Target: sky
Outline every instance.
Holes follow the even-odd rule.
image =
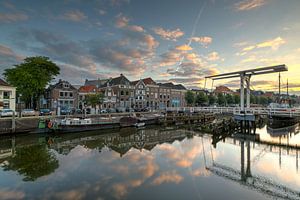
[[[290,93],[300,93],[300,29],[300,0],[150,0],[54,0],[50,1],[30,0],[0,0],[0,75],[6,69],[22,62],[25,57],[32,56],[47,56],[61,68],[61,73],[58,78],[64,79],[74,84],[83,84],[86,79],[107,78],[117,76],[122,73],[131,80],[137,80],[141,78],[150,77],[157,81],[164,82],[170,81],[183,84],[189,88],[204,88],[204,77],[209,75],[281,64],[287,64],[289,72],[282,73],[283,91],[288,78]],[[253,77],[251,84],[252,89],[271,91],[278,91],[278,73]],[[224,84],[232,88],[237,88],[239,84],[238,78],[214,82],[214,86]],[[212,83],[208,80],[205,88],[211,89]]]

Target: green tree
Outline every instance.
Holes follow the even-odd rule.
[[[250,103],[255,104],[257,103],[256,98],[255,96],[251,94],[250,97]]]
[[[188,106],[192,106],[195,100],[195,96],[193,92],[191,91],[187,91],[185,95],[185,99]]]
[[[225,96],[227,105],[234,104],[234,99],[232,95],[230,94],[228,94]]]
[[[259,103],[263,105],[268,105],[269,101],[268,103],[268,98],[263,96],[262,95],[259,99]]]
[[[103,93],[97,93],[95,94],[89,94],[85,97],[85,101],[86,105],[90,106],[95,109],[95,113],[96,111],[96,106],[99,105],[99,106],[103,103],[104,97]]]
[[[203,92],[201,92],[196,96],[195,101],[195,103],[199,106],[201,106],[208,103],[208,99],[207,95]]]
[[[234,95],[233,99],[234,97],[234,103],[236,104],[240,104],[240,96],[238,95]]]
[[[48,150],[46,145],[42,145],[37,145],[25,147],[20,147],[16,149],[16,153],[14,157],[10,157],[7,161],[9,161],[3,166],[4,170],[10,170],[17,171],[19,174],[24,176],[23,181],[34,181],[38,178],[52,173],[59,167],[59,163],[56,158],[55,154]]]
[[[44,92],[46,87],[50,82],[56,76],[60,73],[60,68],[56,64],[51,61],[46,57],[39,56],[35,57],[29,57],[25,58],[23,63],[14,66],[14,68],[6,69],[4,73],[4,77],[8,83],[17,88],[17,94],[21,94],[21,98],[25,103],[27,107],[31,107],[36,108],[40,97]]]
[[[226,102],[226,100],[223,94],[221,93],[218,94],[217,102],[219,105],[220,106],[224,106]]]
[[[212,94],[208,96],[209,104],[210,105],[211,105],[215,104],[217,100],[215,96]]]

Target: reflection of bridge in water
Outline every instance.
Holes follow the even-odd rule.
[[[276,182],[268,178],[258,175],[253,175],[251,172],[251,166],[257,162],[268,152],[275,153],[279,153],[279,165],[281,168],[281,157],[285,150],[286,155],[295,156],[296,160],[296,169],[298,173],[298,154],[299,148],[296,146],[284,145],[272,143],[265,141],[255,141],[255,137],[251,142],[249,135],[244,135],[244,139],[241,134],[239,137],[227,137],[222,139],[224,143],[240,146],[240,154],[241,152],[240,160],[241,166],[240,170],[215,162],[213,156],[211,149],[211,159],[212,163],[208,167],[206,163],[206,169],[216,175],[238,183],[243,186],[252,190],[255,190],[269,196],[274,198],[295,199],[300,199],[300,192],[298,191]],[[251,149],[259,150],[260,151],[251,161]],[[212,143],[216,145],[220,140],[216,141],[213,139]],[[246,166],[244,165],[246,160]]]

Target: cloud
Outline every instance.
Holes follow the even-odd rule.
[[[98,12],[100,15],[105,15],[107,12],[105,10],[101,9],[99,9]]]
[[[6,68],[8,68],[23,61],[24,57],[23,55],[18,54],[11,49],[11,48],[0,44],[0,74],[2,74]]]
[[[78,10],[71,10],[73,11],[69,11],[64,14],[62,15],[64,16],[61,16],[62,19],[71,21],[76,22],[80,22],[88,18],[84,13]]]
[[[178,28],[174,30],[164,29],[160,27],[155,27],[157,28],[153,28],[153,30],[156,34],[160,36],[164,39],[166,40],[177,41],[177,39],[183,36],[184,34],[185,33]]]
[[[262,48],[269,47],[274,50],[276,50],[281,46],[286,43],[286,41],[280,37],[279,37],[275,38],[275,39],[263,42],[256,45],[256,48]]]
[[[25,197],[25,193],[21,191],[10,190],[10,189],[5,188],[1,188],[0,191],[0,195],[2,200],[17,199],[24,199]]]
[[[185,45],[180,45],[175,47],[176,50],[183,51],[189,51],[193,49],[193,48],[188,45],[184,44]]]
[[[267,0],[244,0],[239,2],[235,4],[234,5],[235,9],[239,11],[246,11],[258,8],[266,4],[267,2]]]
[[[219,52],[214,52],[216,51],[209,53],[207,57],[207,60],[211,61],[215,61],[220,59],[220,57],[218,53]]]
[[[129,4],[130,2],[130,0],[109,0],[112,7],[113,6],[120,6],[124,4]]]
[[[120,14],[118,15],[117,15],[115,23],[115,26],[119,28],[122,28],[127,26],[129,22],[129,18],[123,15],[124,14]]]
[[[179,184],[183,179],[183,177],[177,173],[177,172],[173,170],[173,171],[164,172],[162,173],[157,177],[153,180],[152,185],[160,185],[164,183],[174,183]]]
[[[23,13],[0,13],[0,22],[6,23],[10,23],[14,22],[23,21],[27,20],[29,18],[28,15],[27,15]]]
[[[210,37],[207,36],[203,37],[193,37],[192,36],[191,41],[196,42],[202,45],[202,46],[206,47],[210,44],[211,44],[213,39]]]
[[[277,38],[272,39],[262,42],[259,43],[246,46],[245,45],[241,45],[239,46],[244,48],[242,48],[242,52],[239,52],[235,55],[242,56],[247,54],[247,52],[252,51],[256,49],[266,48],[270,48],[275,51],[276,50],[278,50],[282,45],[286,44],[286,42],[283,38],[279,37],[275,37]]]

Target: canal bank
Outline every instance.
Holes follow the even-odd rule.
[[[59,133],[88,131],[110,129],[117,129],[123,127],[137,126],[160,125],[168,126],[169,125],[192,124],[207,124],[211,122],[215,119],[215,115],[207,113],[190,113],[168,112],[164,114],[156,113],[122,113],[95,115],[89,115],[88,118],[82,118],[82,116],[62,116],[58,117],[48,116],[37,117],[19,118],[8,118],[0,119],[0,134],[36,133],[48,133],[55,132]],[[84,121],[87,124],[83,124]]]

